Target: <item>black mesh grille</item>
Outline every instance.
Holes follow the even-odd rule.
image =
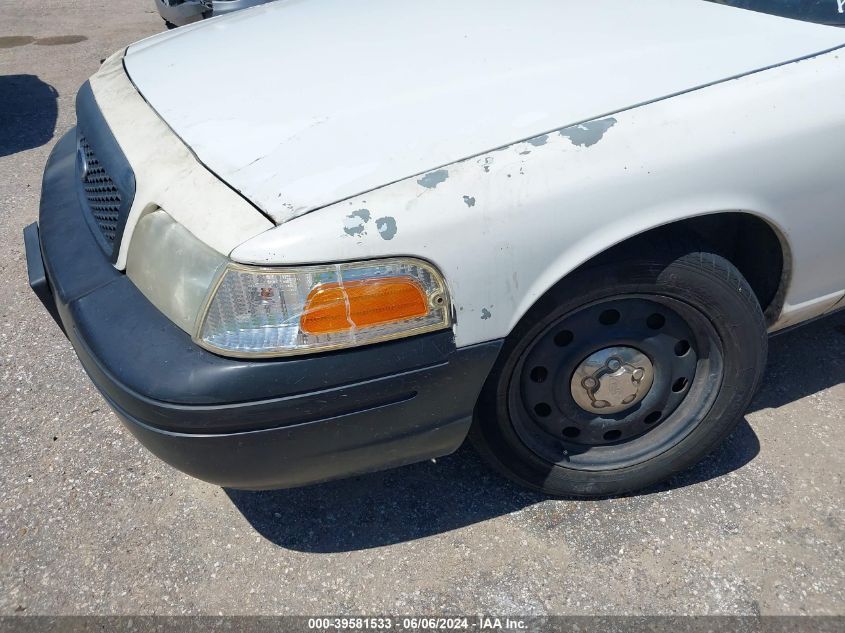
[[[136,185],[133,171],[96,103],[90,84],[86,82],[78,93],[76,102],[77,118],[77,145],[76,168],[78,199],[85,222],[89,225],[92,233],[108,258],[113,262],[117,261],[122,240],[122,235],[135,195]]]
[[[112,179],[97,158],[96,154],[86,139],[82,135],[79,139],[79,148],[84,154],[87,165],[86,175],[83,181],[83,186],[89,210],[101,233],[108,243],[113,244],[116,237],[121,205],[121,194]]]

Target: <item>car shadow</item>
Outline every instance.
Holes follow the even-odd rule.
[[[845,309],[803,326],[772,337],[769,342],[769,361],[763,383],[749,409],[749,413],[769,408],[777,408],[845,382]]]
[[[280,547],[315,553],[341,552],[379,547],[435,535],[510,513],[549,499],[544,495],[525,490],[497,475],[485,466],[472,448],[465,444],[454,455],[406,467],[298,489],[254,492],[225,489],[229,498],[257,532]],[[845,381],[845,316],[834,316],[770,339],[770,363],[762,387],[748,412],[781,406]],[[720,477],[740,468],[755,458],[760,449],[759,439],[745,418],[720,448],[694,467],[661,484],[631,496],[647,495],[688,486]],[[806,367],[819,366],[820,361],[827,371],[806,371]]]
[[[44,82],[36,76],[27,74],[0,76],[0,157],[7,156],[29,149],[39,147],[49,142],[53,137],[58,115],[58,93],[51,85]]]

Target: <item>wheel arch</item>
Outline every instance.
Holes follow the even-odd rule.
[[[589,267],[608,258],[634,249],[657,235],[667,238],[690,239],[703,246],[711,248],[732,263],[745,277],[754,292],[763,311],[767,326],[772,326],[781,315],[791,276],[793,258],[791,247],[785,232],[776,222],[760,213],[744,210],[721,210],[688,215],[678,219],[643,224],[635,230],[597,231],[584,237],[559,257],[534,284],[517,313],[509,331],[513,330],[523,317],[576,271]]]

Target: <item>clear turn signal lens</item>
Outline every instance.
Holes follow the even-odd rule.
[[[450,308],[447,290],[441,275],[428,263],[410,257],[383,260],[291,268],[256,268],[230,264],[219,280],[201,322],[196,341],[208,349],[224,355],[250,357],[291,355],[358,346],[450,327]]]

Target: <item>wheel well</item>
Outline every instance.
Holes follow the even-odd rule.
[[[774,323],[780,315],[790,272],[790,262],[788,246],[785,241],[773,227],[764,220],[752,214],[740,212],[724,212],[689,218],[656,228],[630,238],[592,259],[586,265],[615,253],[621,249],[628,250],[638,242],[653,239],[657,233],[664,239],[691,239],[696,243],[702,243],[730,261],[743,275],[751,287],[764,313],[767,325]]]

